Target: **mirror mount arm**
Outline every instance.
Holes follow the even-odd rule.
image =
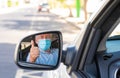
[[[62,62],[67,66],[71,66],[73,62],[75,54],[76,53],[75,46],[68,46],[67,49],[62,51],[62,55],[61,62]]]
[[[65,64],[66,66],[65,62],[67,51],[68,50],[62,50],[62,53],[61,62]]]
[[[63,64],[67,66],[67,71],[70,75],[71,73],[71,67],[73,63],[76,52],[75,46],[73,45],[71,45],[67,47],[65,51],[64,49],[62,52],[62,55],[61,62],[63,62]]]

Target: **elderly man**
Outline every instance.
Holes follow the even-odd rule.
[[[50,65],[55,66],[57,64],[58,56],[58,49],[50,49],[52,40],[51,41],[52,37],[52,34],[39,34],[41,35],[36,35],[35,38],[34,42],[32,39],[31,42],[31,47],[30,52],[27,58],[27,62],[33,63],[46,65]],[[37,46],[34,45],[37,44]]]

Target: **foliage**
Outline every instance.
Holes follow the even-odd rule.
[[[56,0],[62,3],[66,1],[64,0]]]

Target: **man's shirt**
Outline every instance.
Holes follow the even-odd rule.
[[[52,49],[50,53],[42,51],[40,51],[40,54],[36,60],[35,63],[38,64],[50,65],[55,66],[57,64],[58,58],[58,53],[59,55],[58,50],[59,49]],[[29,62],[30,54],[29,54],[27,58],[27,62]]]

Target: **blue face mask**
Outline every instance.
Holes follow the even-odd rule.
[[[51,40],[49,39],[40,39],[38,43],[38,47],[42,50],[45,51],[49,49],[51,45]]]

